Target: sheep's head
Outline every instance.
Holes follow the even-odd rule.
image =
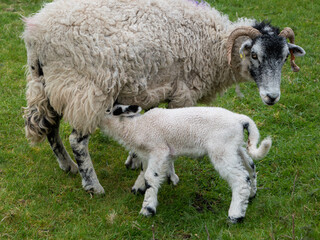
[[[304,49],[294,44],[294,34],[291,28],[286,28],[279,33],[278,29],[273,27],[267,23],[263,22],[253,27],[241,27],[234,30],[229,36],[227,44],[227,56],[229,65],[231,65],[231,60],[232,50],[236,39],[242,36],[246,36],[250,38],[242,43],[239,51],[240,59],[242,57],[241,64],[244,64],[251,76],[257,84],[263,102],[268,105],[272,105],[278,102],[280,98],[281,69],[290,53],[291,55],[291,64],[292,70],[296,72],[299,71],[299,67],[294,63],[295,56],[301,56],[305,55]],[[287,37],[290,41],[290,43],[286,42]]]

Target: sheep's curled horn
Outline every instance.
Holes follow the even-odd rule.
[[[231,67],[231,60],[232,50],[234,43],[234,42],[238,37],[243,36],[247,36],[253,39],[257,37],[262,35],[262,33],[258,30],[252,27],[240,27],[231,32],[231,33],[228,38],[226,45],[227,49],[227,55],[228,63]],[[289,39],[290,43],[294,44],[294,33],[292,29],[288,27],[286,27],[280,32],[279,36],[281,36]],[[298,72],[300,69],[294,62],[295,58],[293,53],[291,49],[290,51],[291,57],[291,67],[294,72]]]
[[[293,31],[290,27],[286,27],[280,32],[279,36],[281,36],[289,39],[290,43],[294,44],[295,36]],[[291,67],[294,72],[297,72],[301,69],[294,63],[295,57],[292,50],[290,50],[291,59],[290,61]]]
[[[234,43],[234,42],[238,37],[243,36],[247,36],[251,38],[252,39],[257,37],[261,35],[260,31],[252,27],[240,27],[231,32],[231,33],[228,38],[226,45],[227,49],[227,53],[228,63],[231,67],[231,60],[232,50]]]

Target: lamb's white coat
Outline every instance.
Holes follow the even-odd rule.
[[[256,180],[254,164],[248,154],[255,159],[264,157],[268,152],[271,146],[271,138],[264,139],[258,149],[257,146],[259,139],[259,132],[254,122],[247,116],[234,113],[222,108],[202,107],[190,107],[192,108],[169,109],[153,109],[142,115],[131,117],[114,116],[108,113],[99,126],[106,134],[113,137],[129,149],[134,151],[143,163],[143,169],[134,186],[133,191],[146,191],[141,214],[148,215],[156,213],[157,193],[161,183],[168,174],[178,181],[174,172],[172,161],[175,157],[182,155],[199,156],[208,155],[214,167],[229,184],[232,189],[232,200],[229,212],[229,217],[232,221],[236,221],[244,217],[249,197],[253,197],[256,193]],[[248,129],[249,134],[247,147],[248,155],[244,148],[244,128]]]

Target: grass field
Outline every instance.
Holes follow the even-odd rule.
[[[123,163],[128,153],[115,142],[97,131],[92,135],[90,143],[90,153],[101,184],[107,190],[104,197],[91,196],[82,189],[80,176],[64,173],[59,167],[47,141],[35,146],[29,146],[24,136],[24,123],[22,117],[22,107],[26,105],[25,98],[25,76],[26,52],[23,41],[19,37],[23,30],[21,15],[26,16],[39,10],[44,2],[35,0],[0,0],[0,239],[207,239],[208,235],[214,239],[320,239],[320,108],[319,104],[320,48],[320,3],[314,0],[306,1],[267,0],[263,1],[218,0],[210,2],[217,8],[230,16],[233,21],[238,16],[244,16],[260,20],[268,19],[281,28],[289,26],[296,32],[296,43],[305,49],[307,53],[305,57],[295,60],[302,70],[298,73],[292,73],[288,62],[284,67],[282,73],[282,95],[279,103],[271,107],[265,105],[261,102],[255,83],[248,83],[241,85],[245,98],[239,99],[232,88],[211,104],[249,115],[255,120],[263,137],[269,135],[273,136],[273,146],[268,156],[257,164],[258,178],[258,194],[248,208],[244,223],[236,225],[229,225],[226,220],[231,197],[231,193],[226,182],[221,179],[210,164],[207,158],[197,160],[185,158],[179,158],[176,163],[176,171],[180,178],[180,182],[176,187],[164,184],[159,193],[159,205],[156,216],[149,218],[138,215],[144,197],[133,195],[130,190],[139,172],[126,170]],[[70,153],[68,139],[72,129],[64,122],[61,128],[62,137]]]

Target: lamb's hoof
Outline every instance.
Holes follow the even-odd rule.
[[[97,185],[92,186],[94,185],[88,185],[83,188],[89,193],[95,194],[98,195],[103,195],[105,194],[105,190],[104,189],[100,184],[95,184]]]
[[[126,160],[125,163],[126,168],[129,169],[133,169],[131,170],[137,169],[141,166],[141,162],[140,161],[137,157],[137,155],[133,153],[129,153],[129,155]]]
[[[179,177],[175,174],[170,176],[170,180],[175,187],[177,185],[179,181]]]
[[[145,216],[154,216],[156,212],[156,209],[149,206],[147,207],[143,207],[140,212],[140,214],[144,215]]]
[[[249,197],[249,203],[253,203],[251,202],[256,198],[256,194],[254,194],[254,195]]]
[[[245,217],[232,218],[234,217],[228,217],[228,222],[232,224],[241,223],[243,222],[244,218]]]
[[[138,194],[144,195],[146,190],[147,189],[140,189],[142,188],[135,189],[137,188],[133,188],[132,187],[131,192],[136,195],[136,194],[140,193]]]
[[[71,161],[70,160],[69,165],[64,166],[60,165],[60,168],[67,173],[77,174],[78,172],[78,166],[75,162]]]

